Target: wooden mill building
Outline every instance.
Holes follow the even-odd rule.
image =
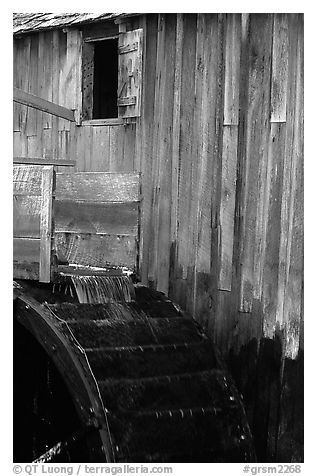
[[[140,280],[154,289],[164,292],[197,320],[217,344],[243,396],[259,461],[303,461],[303,14],[26,14],[14,14],[14,163],[56,164],[59,171],[76,172],[139,172],[141,177],[142,195],[138,267]]]

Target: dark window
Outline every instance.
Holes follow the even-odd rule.
[[[96,42],[94,50],[94,73],[93,96],[93,119],[113,118],[118,117],[117,99],[118,77],[118,39],[112,39],[110,40]]]
[[[118,81],[118,39],[114,38],[105,40],[84,43],[83,56],[83,120],[115,118],[118,117],[117,97]]]

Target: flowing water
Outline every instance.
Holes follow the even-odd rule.
[[[100,275],[96,276],[90,276],[72,275],[70,278],[78,299],[79,303],[99,304],[111,302],[132,302],[134,295],[134,291],[130,276],[104,276]]]
[[[139,309],[135,309],[135,303],[136,299],[134,286],[131,277],[127,275],[84,275],[65,273],[59,276],[60,280],[53,285],[53,293],[61,298],[64,304],[68,302],[72,303],[77,302],[80,304],[108,304],[100,310],[99,306],[89,308],[85,307],[83,311],[80,306],[76,306],[76,311],[71,307],[67,310],[67,305],[63,308],[59,306],[59,301],[52,301],[57,303],[48,306],[62,319],[74,319],[72,313],[76,312],[76,316],[82,313],[87,313],[96,320],[103,319],[108,319],[114,322],[132,320],[142,320],[146,319],[146,314]]]

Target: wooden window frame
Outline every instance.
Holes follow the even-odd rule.
[[[120,24],[118,34],[113,34],[113,28],[109,34],[105,31],[96,31],[95,33],[90,31],[83,35],[82,90],[82,117],[81,126],[111,126],[122,125],[126,123],[135,122],[137,117],[141,116],[142,105],[143,69],[143,33],[142,28],[140,29],[126,31],[125,24]],[[104,118],[96,119],[88,117],[93,115],[93,89],[94,77],[93,77],[95,65],[94,60],[94,44],[101,41],[113,40],[118,38],[118,78],[117,106],[118,116],[111,118]],[[132,97],[130,92],[129,97],[118,97],[123,95],[118,91],[122,89],[122,67],[126,69],[124,73],[131,77],[131,72],[127,70],[127,66],[120,63],[122,56],[126,57],[123,43],[122,45],[123,34],[132,35],[132,39],[135,32],[138,44],[136,64],[139,68],[132,78],[132,85],[134,80],[139,84],[132,89]],[[86,66],[92,71],[89,75],[89,69],[87,74],[83,73]],[[129,100],[133,97],[136,101],[130,104]],[[132,64],[135,61],[132,57]]]
[[[87,106],[87,102],[85,102],[85,97],[84,91],[85,87],[84,63],[85,49],[86,51],[90,44],[94,50],[95,48],[94,44],[103,41],[118,39],[119,42],[119,33],[115,35],[109,35],[105,34],[97,36],[86,36],[83,40],[83,63],[82,70],[83,68],[82,79],[82,115],[83,117],[81,123],[82,126],[107,126],[118,125],[123,124],[123,120],[119,116],[119,109],[117,105],[118,116],[111,118],[103,118],[97,119],[93,118],[89,119],[84,119],[84,111]],[[93,108],[93,84],[90,93],[92,97],[87,100],[92,103],[89,107]],[[95,68],[94,59],[94,55],[92,60],[93,64],[93,73]]]

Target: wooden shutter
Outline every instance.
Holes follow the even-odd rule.
[[[119,55],[118,80],[118,102],[119,116],[124,118],[141,116],[142,75],[142,64],[143,42],[143,28],[122,33],[120,33],[118,51]]]
[[[83,120],[91,120],[93,112],[93,93],[94,71],[94,48],[93,44],[84,42],[83,45],[83,54],[82,77],[82,100],[83,104],[82,109],[82,116]]]

